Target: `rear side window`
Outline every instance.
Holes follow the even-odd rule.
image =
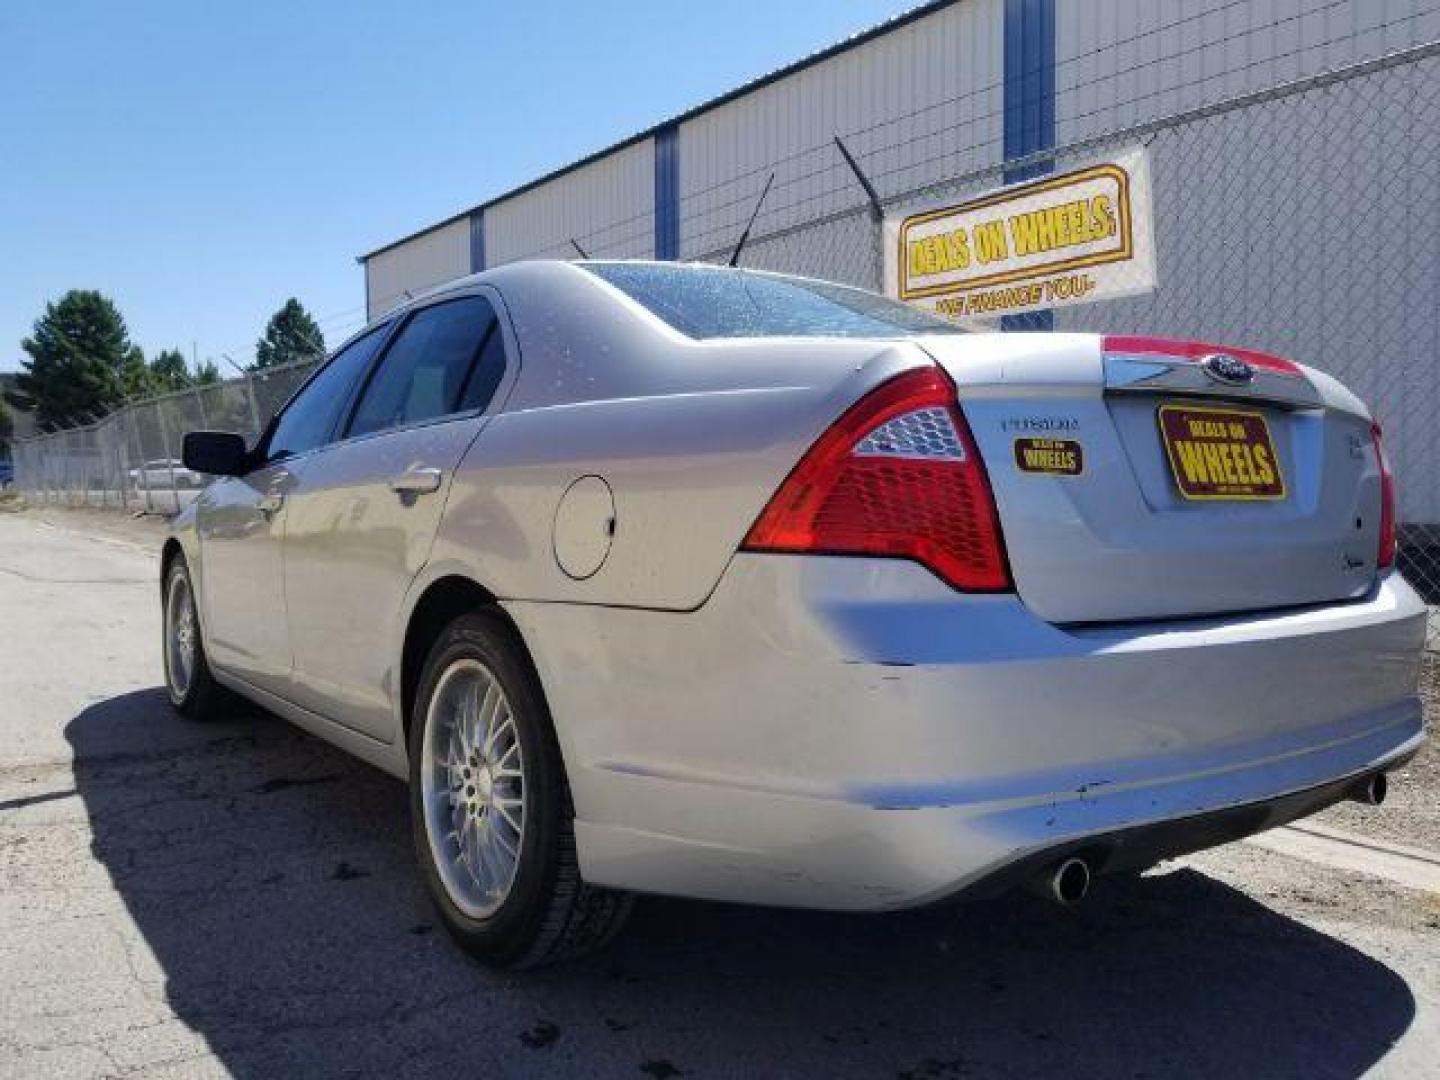
[[[859,289],[812,280],[724,267],[646,263],[596,262],[583,267],[618,288],[683,334],[699,339],[736,337],[809,336],[892,338],[914,333],[964,333],[954,324],[882,296]]]
[[[504,349],[494,307],[483,297],[467,297],[424,308],[412,316],[401,329],[360,398],[348,434],[360,435],[486,407],[504,372]]]
[[[306,452],[330,442],[341,411],[351,397],[354,386],[363,376],[376,352],[383,343],[387,327],[382,326],[360,338],[336,354],[299,392],[282,413],[269,439],[265,457],[272,460]]]

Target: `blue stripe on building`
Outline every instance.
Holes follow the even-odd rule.
[[[469,218],[470,232],[470,273],[477,273],[486,269],[486,260],[484,218],[483,208],[471,213]]]
[[[674,260],[680,257],[679,163],[678,125],[672,123],[658,130],[654,137],[654,242],[655,258],[663,260]]]
[[[1004,0],[1004,82],[1003,151],[1006,162],[1055,147],[1055,0]],[[1045,311],[1002,317],[1003,330],[1053,330],[1053,312]],[[1004,170],[1005,183],[1021,181],[1053,171],[1053,161],[1043,161],[1021,168]]]

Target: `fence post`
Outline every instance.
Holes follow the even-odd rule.
[[[76,429],[73,427],[66,431],[66,447],[67,481],[66,490],[68,497],[67,502],[72,508],[76,505],[77,495],[76,460],[77,452],[75,444]]]
[[[131,413],[131,408],[128,404],[117,414],[115,447],[116,463],[116,473],[120,504],[122,509],[128,511],[129,507],[129,493],[127,487],[128,437],[127,422]]]
[[[243,389],[247,399],[252,420],[252,425],[257,441],[261,432],[261,424],[255,387],[256,376],[252,373],[245,376]]]
[[[137,487],[144,491],[145,513],[156,513],[153,494],[145,466],[147,462],[148,453],[142,427],[137,424],[136,436],[139,451],[136,472]],[[158,403],[156,408],[156,422],[159,423]]]
[[[179,512],[178,494],[176,490],[172,452],[161,400],[157,400],[155,404],[157,423],[161,435],[162,449],[165,457],[167,470],[169,476],[172,499],[175,508],[175,512]],[[147,479],[147,490],[149,485]]]
[[[123,484],[123,471],[119,441],[120,418],[118,414],[114,419],[109,458],[109,467],[111,479],[113,481],[120,509],[125,510],[125,498]],[[105,499],[108,505],[108,489]]]

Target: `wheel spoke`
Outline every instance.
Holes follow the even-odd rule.
[[[521,825],[518,818],[504,802],[498,800],[494,803],[495,811],[498,816],[504,820],[515,832],[518,836],[521,832]]]
[[[507,859],[507,851],[503,845],[501,836],[492,823],[485,833],[486,848],[490,863],[494,870],[494,885],[498,891],[508,885],[513,857],[513,852]]]
[[[512,861],[518,860],[518,849],[517,845],[504,835],[503,831],[497,827],[492,827],[492,833],[497,844],[502,847]],[[515,826],[518,835],[518,826]],[[513,820],[511,823],[514,826]]]
[[[466,865],[472,877],[477,883],[481,883],[482,873],[480,855],[478,830],[473,819],[467,815],[465,825],[465,859]]]
[[[460,750],[460,757],[462,762],[468,761],[474,749],[473,735],[468,718],[469,714],[468,693],[463,698],[453,704],[453,730],[458,741]]]
[[[516,741],[513,737],[514,730],[513,725],[513,718],[507,706],[504,711],[504,719],[495,726],[488,736],[483,750],[487,756],[492,756],[498,739],[508,731],[512,736],[512,743]]]
[[[477,745],[481,752],[488,755],[493,733],[496,715],[504,705],[504,697],[497,684],[492,681],[486,688],[484,698],[479,710],[477,728]]]
[[[464,753],[456,733],[452,731],[448,744],[446,756],[443,765],[449,781],[452,785],[456,784],[463,771],[464,763]]]
[[[477,827],[477,851],[480,863],[483,868],[483,879],[481,883],[490,893],[496,891],[501,884],[501,869],[497,863],[491,838],[493,830],[482,824]]]

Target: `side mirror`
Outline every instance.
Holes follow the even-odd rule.
[[[183,438],[182,449],[182,461],[186,468],[199,473],[222,476],[241,476],[250,470],[249,454],[244,439],[241,435],[228,432],[199,431],[186,433]]]

